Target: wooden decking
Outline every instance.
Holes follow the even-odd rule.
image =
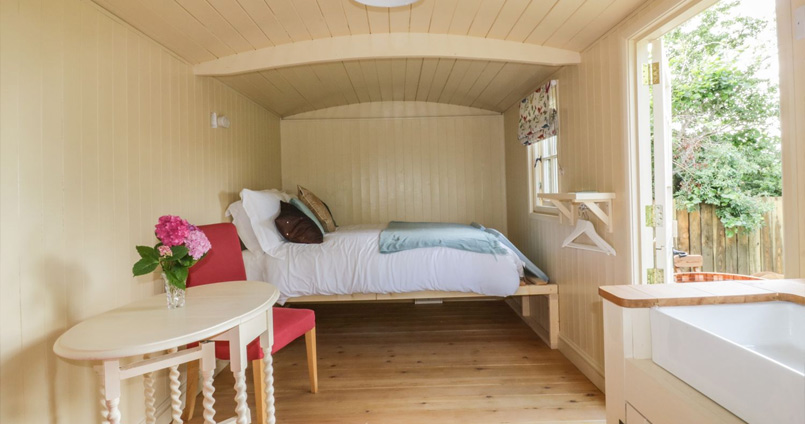
[[[297,340],[275,356],[277,420],[281,424],[364,423],[485,423],[603,422],[605,414],[603,395],[566,359],[557,351],[551,350],[501,301],[465,301],[433,305],[414,305],[409,303],[361,304],[320,304],[311,306],[317,312],[320,393],[316,395],[310,394],[306,366],[304,340]],[[231,415],[234,407],[231,373],[224,372],[216,379],[217,419]],[[199,416],[190,423],[202,423]]]

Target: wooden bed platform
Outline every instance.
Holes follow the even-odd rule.
[[[439,291],[417,291],[419,292],[375,294],[327,295],[304,296],[288,299],[285,303],[352,302],[413,301],[451,299],[472,299],[495,298],[473,293]],[[544,281],[535,277],[527,276],[522,279],[519,288],[511,297],[540,296],[547,296],[549,305],[549,326],[547,334],[536,332],[551,349],[558,348],[559,319],[558,286]],[[524,297],[520,303],[521,313],[524,317],[531,316],[530,303]]]

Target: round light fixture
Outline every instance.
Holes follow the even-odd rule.
[[[389,8],[396,7],[406,6],[414,3],[420,0],[354,0],[357,2],[368,6]]]

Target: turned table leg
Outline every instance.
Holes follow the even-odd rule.
[[[213,381],[213,377],[215,366],[215,355],[214,342],[204,342],[201,344],[202,350],[202,356],[200,361],[200,365],[203,383],[202,382],[203,410],[204,424],[215,424],[214,418],[215,410],[213,409],[214,401],[213,395],[214,391]]]
[[[235,379],[235,385],[236,397],[235,395],[236,406],[235,411],[237,415],[237,424],[249,424],[250,420],[250,410],[247,404],[247,391],[245,370],[233,371]]]
[[[229,342],[230,356],[230,368],[233,374],[235,381],[236,424],[249,424],[251,421],[251,414],[247,402],[246,370],[247,364],[247,343],[243,328],[240,326],[227,333],[227,341]]]
[[[120,374],[119,361],[115,360],[109,360],[103,362],[102,366],[96,368],[100,375],[102,380],[101,391],[103,404],[101,412],[104,422],[111,424],[120,424],[121,414],[119,409],[120,393]]]
[[[102,381],[99,392],[100,394],[100,404],[101,424],[109,424],[109,409],[105,397],[105,392]]]
[[[266,395],[265,398],[265,407],[267,420],[267,424],[276,424],[275,409],[274,386],[272,348],[274,343],[273,332],[273,308],[269,308],[266,315],[267,321],[267,331],[260,336],[260,342],[264,352],[264,374],[265,382],[264,387]]]
[[[180,384],[180,373],[177,365],[169,368],[169,380],[171,404],[172,422],[174,424],[183,424],[183,421],[181,417],[182,412],[182,408]],[[174,353],[179,350],[176,348],[170,348],[167,353]]]
[[[271,347],[264,349],[264,376],[265,382],[264,386],[265,390],[265,408],[267,419],[267,424],[276,424],[275,413],[274,382],[273,371],[273,359],[271,353]]]
[[[155,393],[153,373],[150,372],[143,375],[145,407],[145,420],[146,424],[155,424],[156,422]],[[144,360],[150,359],[151,355],[149,354],[144,355]]]

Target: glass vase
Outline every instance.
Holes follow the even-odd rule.
[[[185,295],[186,289],[181,289],[176,287],[169,283],[165,273],[161,273],[165,287],[165,291],[167,300],[167,305],[168,309],[174,309],[183,307],[185,303]]]

